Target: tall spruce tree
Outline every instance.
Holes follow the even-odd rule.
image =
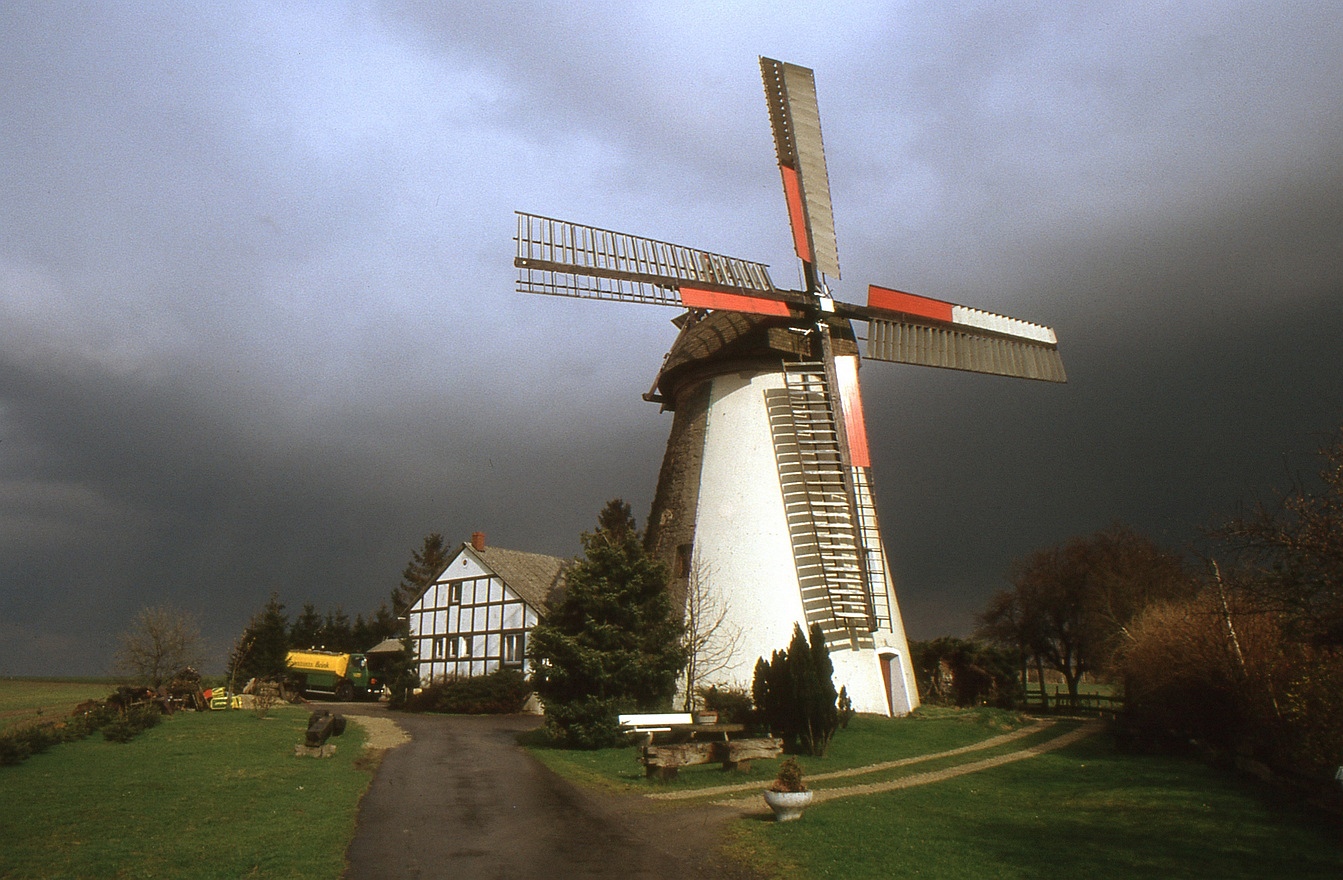
[[[566,573],[562,598],[546,610],[541,622],[530,632],[528,654],[535,664],[533,683],[546,708],[547,727],[558,740],[574,746],[595,748],[620,742],[616,715],[622,712],[667,708],[674,693],[677,677],[686,661],[682,625],[667,592],[668,571],[646,553],[628,504],[617,499],[609,501],[598,516],[598,529],[582,535],[583,554]]]
[[[313,603],[308,602],[303,605],[300,615],[292,622],[289,635],[289,642],[292,647],[298,649],[314,648],[320,646],[321,632],[323,619]]]
[[[403,571],[401,583],[392,593],[393,612],[397,617],[405,618],[411,606],[418,600],[425,590],[443,571],[449,560],[450,554],[442,535],[438,533],[431,533],[424,538],[421,549],[412,552],[412,558]]]
[[[288,623],[284,605],[279,600],[277,593],[272,593],[265,606],[254,615],[235,646],[230,658],[230,679],[240,686],[251,678],[279,677],[287,673],[286,659],[289,647]]]

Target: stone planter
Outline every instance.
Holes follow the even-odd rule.
[[[771,790],[765,790],[764,796],[767,803],[774,812],[776,821],[781,822],[791,821],[801,818],[803,810],[810,804],[813,798],[813,791],[789,792],[779,792]]]

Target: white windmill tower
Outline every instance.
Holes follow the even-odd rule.
[[[721,676],[747,685],[757,659],[787,644],[795,624],[821,624],[830,647],[837,687],[843,683],[859,711],[901,715],[919,705],[905,634],[877,521],[858,373],[860,351],[851,321],[867,322],[865,358],[1057,382],[1066,380],[1054,333],[1048,327],[871,285],[866,306],[836,301],[826,283],[840,278],[832,212],[813,73],[806,68],[761,57],[761,67],[792,232],[806,290],[776,289],[764,265],[672,244],[519,212],[517,242],[518,289],[523,292],[667,305],[688,310],[674,321],[681,329],[647,398],[675,414],[647,532],[648,549],[667,561],[677,578],[672,589],[682,598],[696,571],[727,612],[727,626],[741,633],[737,651]]]

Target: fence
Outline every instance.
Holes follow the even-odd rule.
[[[1046,712],[1082,712],[1103,715],[1113,715],[1123,710],[1124,702],[1122,697],[1092,693],[1079,693],[1075,699],[1066,690],[1055,687],[1052,695],[1048,694],[1046,689],[1037,688],[1026,690],[1023,695],[1023,707],[1029,711]]]

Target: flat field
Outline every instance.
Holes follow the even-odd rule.
[[[115,683],[108,679],[64,680],[17,678],[0,678],[0,730],[11,725],[42,719],[57,718],[68,715],[75,706],[87,700],[105,698],[115,690]]]

